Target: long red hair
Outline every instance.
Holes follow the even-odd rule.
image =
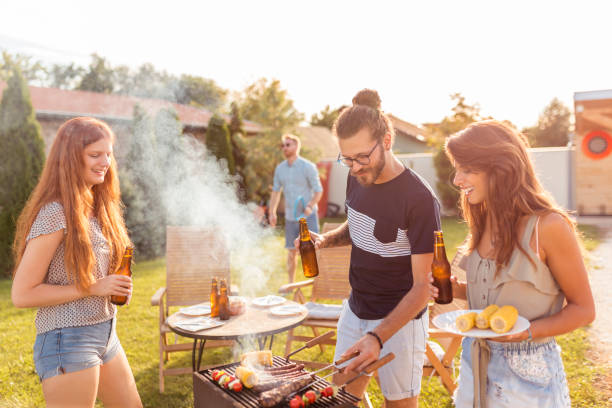
[[[544,215],[551,212],[560,214],[576,233],[575,223],[570,219],[566,211],[557,205],[554,199],[542,186],[535,174],[534,167],[527,150],[528,142],[526,137],[514,129],[498,121],[488,120],[472,124],[462,131],[448,138],[445,145],[446,153],[452,163],[461,167],[486,174],[488,186],[488,197],[483,203],[471,205],[462,192],[460,200],[461,209],[470,231],[467,243],[468,250],[472,251],[478,246],[485,228],[487,216],[491,217],[493,237],[495,243],[497,269],[508,264],[513,251],[516,247],[527,256],[533,264],[534,262],[519,242],[518,227],[520,218],[527,215]]]
[[[48,156],[39,181],[29,198],[17,222],[13,251],[16,266],[20,262],[25,250],[27,236],[38,213],[47,204],[55,201],[62,204],[66,221],[65,250],[65,266],[70,278],[74,279],[79,288],[86,289],[94,282],[93,270],[96,262],[89,235],[89,224],[88,214],[90,210],[97,219],[111,250],[111,272],[117,267],[126,248],[131,243],[124,223],[118,176],[114,156],[111,157],[111,163],[102,183],[88,188],[83,175],[84,164],[83,151],[85,147],[103,138],[108,138],[114,143],[115,135],[107,124],[97,119],[89,117],[78,117],[65,122],[59,129]]]

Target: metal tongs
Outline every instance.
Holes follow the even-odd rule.
[[[324,341],[334,336],[335,332],[333,331],[328,331],[328,332],[313,339],[305,343],[305,345],[291,352],[285,356],[285,359],[288,363],[290,357],[298,352],[311,347],[318,345]]]
[[[352,377],[344,383],[338,386],[339,388],[343,388],[347,385],[353,382],[364,375],[370,375],[376,370],[394,359],[394,353],[390,352],[378,360],[367,365],[361,372]],[[292,398],[296,395],[307,389],[312,387],[319,382],[332,375],[337,373],[342,369],[338,368],[333,372],[320,378],[296,391],[288,396],[288,400]],[[317,372],[347,361],[359,355],[359,351],[352,354],[318,371],[311,373],[312,376]]]

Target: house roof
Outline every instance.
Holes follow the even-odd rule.
[[[310,149],[318,149],[321,153],[321,159],[336,158],[339,151],[335,136],[333,134],[327,127],[319,126],[310,126],[306,127],[299,127],[294,131],[300,138],[303,146],[305,146]]]
[[[425,130],[413,124],[398,118],[391,114],[387,113],[387,115],[391,120],[396,132],[398,131],[407,136],[411,138],[416,142],[426,144],[426,137],[425,139],[426,132]]]
[[[182,125],[206,128],[213,113],[206,109],[174,103],[165,100],[141,98],[132,96],[100,93],[85,91],[75,91],[52,88],[29,86],[31,101],[37,115],[49,115],[71,117],[76,116],[90,116],[110,120],[132,120],[134,108],[137,104],[149,112],[172,107],[177,113]],[[262,129],[260,125],[254,122],[243,120],[243,128],[247,134],[259,133]],[[0,96],[7,84],[0,81]],[[223,115],[225,119],[229,121],[229,115]]]

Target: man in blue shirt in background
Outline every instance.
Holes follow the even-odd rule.
[[[269,220],[271,226],[276,226],[277,220],[277,210],[280,200],[281,188],[284,194],[285,202],[285,246],[288,250],[287,266],[289,283],[293,282],[297,263],[297,252],[292,241],[299,235],[299,218],[305,217],[310,231],[319,232],[317,209],[317,204],[321,197],[323,191],[316,166],[311,162],[299,156],[301,145],[300,139],[296,135],[286,134],[281,137],[281,148],[286,159],[277,166],[274,174],[273,191],[271,195]]]

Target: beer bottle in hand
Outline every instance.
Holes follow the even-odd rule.
[[[219,296],[218,280],[217,276],[212,278],[211,287],[210,299],[211,313],[211,317],[218,317],[219,315]]]
[[[227,284],[225,279],[220,279],[220,291],[218,301],[218,306],[219,316],[220,320],[228,320],[230,317],[229,300],[227,292]]]
[[[311,238],[305,218],[300,218],[299,222],[300,228],[300,241],[299,246],[304,276],[308,278],[316,277],[319,273],[317,261],[314,244]]]
[[[438,296],[435,300],[436,303],[441,304],[447,304],[452,302],[453,298],[451,279],[451,268],[446,256],[442,231],[434,231],[434,258],[431,266],[433,278],[434,280],[433,285],[438,288]]]
[[[131,263],[133,252],[133,248],[129,246],[125,250],[120,267],[113,274],[123,275],[131,277],[132,273],[131,272]],[[110,301],[114,304],[119,306],[124,305],[127,301],[127,296],[111,295]]]

